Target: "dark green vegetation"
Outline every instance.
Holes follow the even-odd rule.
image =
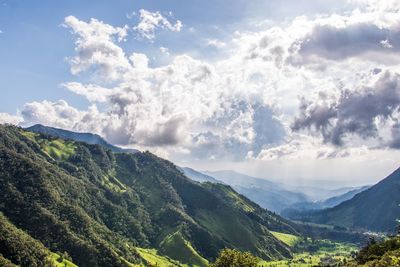
[[[290,248],[271,234],[270,230],[282,233],[299,235],[295,225],[276,215],[263,209],[225,185],[208,183],[201,184],[188,179],[172,163],[148,153],[115,153],[105,147],[66,140],[30,132],[11,126],[0,126],[0,208],[3,231],[18,237],[0,241],[0,261],[23,266],[36,266],[30,263],[22,263],[21,260],[39,261],[43,265],[53,251],[68,255],[72,261],[80,266],[129,266],[146,262],[146,258],[156,258],[165,255],[169,257],[161,260],[172,262],[178,259],[183,265],[204,266],[208,260],[214,260],[221,249],[227,247],[250,252],[263,259],[278,259],[292,256]]]
[[[385,179],[368,189],[356,195],[351,199],[342,203],[335,207],[320,211],[301,214],[297,217],[291,217],[299,220],[333,225],[347,228],[369,230],[383,232],[394,232],[396,229],[396,220],[399,216],[400,212],[400,167]]]
[[[393,266],[400,266],[400,237],[392,237],[380,242],[378,242],[373,239],[371,239],[367,246],[361,249],[357,254],[355,258],[355,262],[349,266],[359,266],[359,265],[380,267]]]
[[[237,250],[233,249],[225,249],[220,252],[215,262],[210,265],[210,267],[252,267],[257,266],[257,265],[260,260],[259,258],[253,256],[251,253],[247,252],[241,252]]]
[[[47,265],[49,264],[48,256],[51,254],[44,246],[40,241],[36,240],[22,230],[17,228],[0,212],[0,242],[1,246],[0,257],[0,266],[5,266],[13,264],[24,266],[33,266],[31,267]]]

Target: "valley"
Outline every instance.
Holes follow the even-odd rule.
[[[233,187],[227,186],[228,180],[221,175],[215,178],[192,169],[181,168],[148,152],[110,150],[107,146],[87,143],[69,138],[63,140],[58,134],[37,131],[33,132],[12,126],[0,126],[0,148],[1,186],[0,208],[2,223],[3,248],[0,252],[2,261],[10,265],[32,266],[44,264],[58,266],[188,266],[207,267],[216,259],[222,249],[228,247],[242,252],[247,251],[257,257],[259,266],[267,267],[294,266],[345,266],[353,262],[358,250],[369,240],[360,227],[357,232],[349,225],[339,225],[306,217],[300,220],[289,220],[260,206],[234,190],[239,178],[232,178]],[[353,201],[370,192],[380,192],[380,187],[389,183],[385,181],[378,184],[337,206],[334,210]],[[250,180],[250,184],[258,183],[262,189],[274,190],[274,185],[266,181]],[[284,193],[301,200],[305,197],[278,187],[276,198]],[[398,179],[397,171],[387,178],[391,184]],[[331,211],[322,209],[311,211],[317,213]],[[18,242],[10,240],[13,235]],[[307,211],[308,216],[315,216]],[[29,255],[29,261],[24,260]]]
[[[400,267],[400,0],[252,0],[39,0],[0,0],[0,220],[0,267]]]

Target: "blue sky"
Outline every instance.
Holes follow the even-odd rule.
[[[37,123],[79,131],[88,131],[100,134],[112,143],[149,150],[180,164],[202,169],[233,169],[264,177],[291,180],[299,178],[339,180],[352,184],[365,184],[383,177],[398,165],[400,142],[400,94],[399,57],[400,46],[399,15],[400,6],[397,1],[355,0],[325,1],[318,0],[250,1],[193,1],[34,1],[0,0],[0,87],[4,93],[0,101],[0,122],[16,123],[25,126]],[[353,169],[352,180],[348,179],[348,169]]]
[[[7,91],[8,97],[2,101],[0,111],[13,113],[25,103],[34,100],[50,100],[65,99],[80,107],[87,105],[87,101],[74,95],[66,90],[59,90],[60,82],[68,81],[71,77],[68,63],[63,59],[73,54],[74,45],[68,30],[60,26],[66,16],[73,15],[83,20],[95,18],[114,25],[123,25],[127,23],[132,23],[136,18],[130,19],[126,16],[141,9],[165,12],[173,12],[174,16],[184,21],[185,29],[178,35],[160,34],[156,44],[143,41],[130,40],[126,49],[147,52],[154,52],[161,45],[168,47],[172,51],[178,52],[189,51],[193,53],[203,52],[200,56],[211,56],[215,54],[201,51],[205,48],[196,43],[195,39],[207,36],[222,38],[226,37],[236,28],[242,28],[249,27],[249,20],[264,19],[281,20],[315,10],[326,10],[325,5],[320,3],[314,4],[305,1],[301,4],[297,1],[260,1],[228,1],[221,0],[213,1],[183,1],[179,0],[151,1],[118,0],[114,1],[100,0],[88,0],[84,1],[72,0],[51,1],[1,0],[0,13],[0,30],[4,33],[0,34],[0,57],[2,62],[0,66],[0,87]],[[196,27],[197,34],[188,33],[190,27]],[[294,7],[287,9],[287,4]]]

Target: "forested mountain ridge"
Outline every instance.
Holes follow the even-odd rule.
[[[306,221],[335,225],[349,228],[367,230],[382,232],[396,232],[397,220],[400,216],[400,168],[399,168],[375,185],[364,191],[356,195],[351,199],[344,202],[332,208],[320,211],[303,214],[301,218],[296,218]]]
[[[46,126],[40,124],[36,124],[25,129],[28,131],[56,137],[63,139],[68,139],[76,141],[83,142],[90,144],[97,144],[105,147],[109,149],[114,152],[120,152],[135,153],[139,151],[135,149],[127,149],[112,145],[105,140],[100,136],[96,134],[75,132],[57,128]]]
[[[67,252],[78,266],[129,266],[130,264],[144,262],[140,252],[135,248],[155,248],[162,254],[186,264],[196,266],[205,266],[208,260],[214,259],[221,248],[230,247],[250,252],[264,259],[290,257],[291,253],[289,247],[274,237],[269,231],[298,234],[291,222],[261,208],[225,185],[206,183],[202,184],[192,181],[183,175],[174,164],[149,153],[115,153],[101,146],[66,140],[31,132],[12,126],[0,125],[0,211],[11,224],[42,244],[50,252]],[[27,266],[7,254],[9,250],[2,246],[1,257],[21,266]]]

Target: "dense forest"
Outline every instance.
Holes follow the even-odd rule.
[[[0,126],[0,207],[3,230],[10,234],[20,233],[20,239],[6,239],[15,243],[6,243],[7,247],[2,246],[2,259],[24,266],[35,266],[22,263],[21,259],[31,254],[32,262],[43,260],[46,253],[54,252],[67,253],[75,263],[81,266],[123,266],[145,262],[136,248],[156,248],[159,253],[184,263],[203,266],[210,260],[215,259],[221,249],[228,247],[250,252],[263,259],[277,259],[291,256],[290,248],[271,234],[271,230],[291,234],[298,234],[295,225],[271,212],[266,211],[234,191],[228,186],[208,183],[202,184],[187,179],[174,164],[148,153],[115,153],[105,147],[67,140],[30,132],[11,126]],[[36,254],[21,249],[21,255],[15,255],[14,245],[31,249],[38,248]]]

